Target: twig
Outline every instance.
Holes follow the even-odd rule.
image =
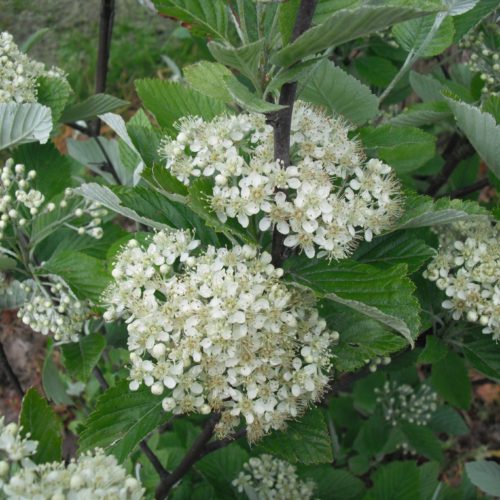
[[[115,0],[102,0],[101,5],[98,49],[98,55],[96,71],[95,94],[105,92],[106,86],[112,34],[115,10]],[[98,118],[91,124],[90,128],[93,136],[99,135],[100,125],[100,121]]]
[[[242,437],[246,436],[247,432],[247,428],[241,429],[236,432],[230,436],[223,439],[212,441],[207,443],[200,456],[200,459],[206,455],[224,447],[228,445],[234,441]]]
[[[221,415],[217,413],[211,416],[207,421],[202,431],[198,436],[191,447],[186,454],[177,468],[165,478],[162,479],[156,491],[155,497],[157,500],[161,500],[165,499],[173,486],[189,471],[193,464],[201,458],[201,455],[206,445],[211,438],[216,425],[220,419]]]
[[[453,191],[442,196],[448,196],[451,198],[461,198],[484,188],[490,185],[489,178],[483,178],[470,185]]]
[[[451,138],[443,154],[445,158],[445,163],[441,171],[435,177],[431,179],[430,184],[426,192],[426,195],[435,196],[441,188],[447,181],[458,165],[462,160],[474,154],[475,150],[471,144],[466,140],[462,138],[459,134],[455,133]]]
[[[72,122],[69,122],[64,124],[90,137],[91,136],[91,132],[88,127],[85,127]]]
[[[280,160],[284,169],[290,165],[290,134],[294,101],[295,101],[297,88],[297,82],[289,82],[282,86],[279,98],[279,104],[287,108],[268,114],[268,122],[272,124],[274,131],[274,156],[276,160]],[[290,43],[296,39],[310,27],[315,9],[317,0],[301,0],[291,38]],[[272,261],[274,266],[282,267],[285,257],[284,236],[275,228],[273,233],[272,248]]]
[[[139,444],[141,450],[151,463],[158,474],[162,480],[169,475],[168,471],[164,468],[158,458],[151,449],[145,440],[141,440]],[[102,390],[107,390],[109,387],[109,385],[105,379],[103,374],[101,370],[96,366],[93,370],[94,375],[98,381],[100,386]]]
[[[0,358],[1,366],[10,382],[17,392],[22,399],[24,396],[24,391],[19,380],[17,376],[13,370],[9,362],[3,347],[2,343],[0,341]]]
[[[93,138],[96,142],[99,148],[105,159],[106,165],[108,168],[107,170],[109,171],[117,183],[117,184],[121,184],[120,178],[118,176],[109,156],[100,140],[100,136],[94,136]]]

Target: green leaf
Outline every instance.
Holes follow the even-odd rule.
[[[359,453],[374,456],[381,454],[388,440],[391,429],[389,425],[381,415],[372,415],[369,419],[364,422],[354,443],[354,447]]]
[[[70,160],[65,156],[61,155],[52,143],[42,144],[33,143],[31,144],[26,144],[16,148],[13,156],[16,162],[26,165],[26,170],[35,170],[37,174],[31,185],[42,192],[47,200],[63,191],[72,184]]]
[[[103,291],[108,285],[110,281],[110,276],[102,261],[82,253],[69,251],[59,253],[46,262],[43,267],[47,271],[58,275],[62,277],[78,297],[82,299],[89,299],[95,302],[98,302]]]
[[[432,28],[435,20],[436,15],[431,15],[415,19],[413,19],[397,25],[393,27],[392,32],[399,45],[409,52],[418,50],[422,45],[425,39]],[[422,57],[429,57],[438,55],[446,49],[453,43],[454,27],[451,17],[446,17],[432,39],[420,55]]]
[[[415,463],[410,461],[399,462],[395,461],[386,465],[381,466],[371,477],[374,484],[372,489],[368,493],[363,500],[390,500],[394,499],[401,500],[420,500],[419,482],[419,474],[418,469]]]
[[[418,363],[427,364],[431,364],[441,360],[447,355],[448,351],[448,347],[438,338],[433,335],[428,335],[426,338],[426,344],[424,350],[420,354],[418,359]]]
[[[385,374],[379,371],[366,376],[355,382],[352,392],[353,399],[355,408],[363,414],[370,414],[374,412],[377,405],[377,393],[374,391],[378,388],[381,388],[386,380]],[[376,436],[374,437],[368,437],[369,440],[377,440]],[[370,425],[368,428],[371,433],[371,428],[377,425]],[[387,423],[385,422],[381,426],[386,427]],[[384,433],[388,434],[388,430],[384,429]],[[375,422],[381,423],[377,420]]]
[[[462,14],[457,16],[453,19],[455,27],[455,34],[454,43],[458,42],[469,30],[475,26],[492,11],[498,7],[498,0],[479,0],[472,9]]]
[[[442,101],[430,101],[423,103],[419,103],[408,106],[402,113],[389,120],[389,125],[416,127],[438,123],[442,121],[447,120],[453,116],[447,104]]]
[[[106,345],[106,340],[101,334],[93,333],[81,338],[79,342],[62,345],[62,351],[64,364],[71,376],[86,383],[93,369],[97,364]]]
[[[225,77],[224,80],[226,87],[232,97],[240,106],[249,111],[259,113],[266,113],[280,110],[285,108],[285,106],[269,102],[259,97],[233,76],[229,77]]]
[[[407,422],[402,422],[400,425],[402,431],[407,441],[411,447],[415,449],[417,453],[422,455],[431,460],[435,460],[438,462],[442,462],[443,458],[443,454],[441,448],[441,444],[439,440],[429,428],[425,426],[420,426]]]
[[[469,462],[465,464],[465,469],[468,476],[472,483],[476,486],[483,492],[489,495],[496,497],[500,496],[500,465],[492,461],[483,460],[479,460],[474,462]]]
[[[371,92],[369,88],[341,69],[337,67],[331,62],[325,59],[318,63],[307,76],[305,85],[300,94],[300,98],[324,107],[332,114],[338,114],[342,115],[355,125],[361,125],[375,116],[378,110],[378,98]]]
[[[492,115],[495,119],[497,124],[500,124],[500,96],[495,95],[491,95],[482,105],[482,111],[486,112]]]
[[[455,406],[464,409],[469,409],[472,396],[472,386],[463,359],[456,353],[450,351],[445,358],[433,364],[432,368],[431,383],[437,392],[447,401]]]
[[[237,478],[239,473],[243,470],[243,465],[248,461],[249,457],[248,452],[236,444],[233,444],[208,455],[194,465],[196,469],[212,486],[217,495],[217,499],[223,500],[226,499],[237,499],[236,489],[232,485],[232,481]]]
[[[471,10],[475,7],[479,0],[444,0],[445,7],[449,16],[457,16],[465,13]]]
[[[440,488],[438,478],[440,471],[440,464],[433,462],[427,462],[418,467],[419,474],[420,480],[420,490],[421,500],[437,500],[433,498],[436,491],[440,491],[436,488]]]
[[[493,173],[500,178],[500,125],[497,125],[494,117],[490,114],[486,112],[482,112],[476,107],[470,105],[447,97],[446,100],[453,112],[458,126],[466,136]]]
[[[168,419],[169,415],[162,409],[161,403],[163,398],[151,394],[150,388],[143,385],[136,391],[130,391],[127,381],[123,381],[109,389],[99,397],[95,409],[85,421],[83,430],[80,435],[79,450],[83,452],[99,447],[103,448],[107,454],[114,454],[121,464],[138,444],[143,439],[152,431]]]
[[[420,323],[418,302],[413,295],[414,286],[410,280],[406,277],[407,269],[405,265],[398,265],[381,271],[375,267],[350,261],[331,262],[309,259],[302,257],[295,257],[287,260],[285,264],[286,277],[290,280],[310,288],[319,296],[332,300],[351,308],[401,333],[411,345],[418,332]]]
[[[352,257],[357,261],[384,269],[396,264],[407,264],[409,269],[410,274],[416,271],[435,254],[434,249],[418,238],[410,231],[399,231],[378,237],[370,242],[363,242],[358,248]]]
[[[88,120],[97,117],[98,115],[113,111],[128,106],[129,102],[107,94],[99,93],[88,98],[83,102],[67,106],[62,113],[60,120],[62,122],[75,122],[81,120]]]
[[[362,56],[355,59],[354,64],[356,70],[360,77],[368,84],[381,88],[387,87],[396,75],[398,71],[397,67],[389,60],[385,58],[377,56],[370,55],[368,56]]]
[[[411,193],[406,196],[405,213],[399,220],[395,229],[428,227],[438,225],[447,224],[478,215],[488,215],[488,211],[475,202],[456,199],[441,198],[434,202],[432,198],[427,196],[417,195]]]
[[[73,403],[71,399],[66,392],[66,386],[60,375],[58,367],[54,363],[52,354],[53,352],[53,344],[51,340],[49,340],[42,371],[42,382],[44,391],[48,399],[59,405],[69,405]]]
[[[286,431],[280,432],[275,432],[261,440],[256,449],[271,453],[291,463],[316,464],[317,463],[330,463],[333,459],[330,438],[326,422],[321,410],[317,409],[310,409],[299,421],[291,421],[288,425]]]
[[[62,112],[72,92],[72,90],[66,79],[42,76],[37,79],[37,102],[50,108],[52,112],[52,119],[54,123],[58,122]]]
[[[62,461],[62,426],[57,416],[47,402],[39,393],[35,388],[30,388],[26,393],[23,399],[19,421],[22,430],[21,432],[23,436],[29,436],[30,440],[38,441],[37,449],[35,454],[28,458],[37,464]]]
[[[170,172],[165,166],[155,163],[150,167],[146,167],[142,173],[142,178],[146,180],[151,186],[159,192],[162,193],[178,194],[182,196],[188,196],[188,188],[174,176]]]
[[[500,381],[500,346],[487,336],[486,337],[467,341],[463,343],[463,352],[467,360],[474,368],[488,377]]]
[[[288,44],[292,35],[297,15],[298,10],[300,5],[300,0],[290,0],[279,5],[279,20],[280,32],[282,37],[282,41],[283,45]]]
[[[350,10],[339,10],[321,24],[308,30],[292,43],[279,50],[271,59],[271,63],[283,66],[289,66],[307,56],[344,43],[383,29],[396,23],[427,14],[426,12],[410,8],[385,6],[363,6]]]
[[[444,97],[442,91],[444,88],[443,84],[430,75],[426,75],[411,71],[409,77],[411,86],[417,95],[424,101],[444,101]]]
[[[407,343],[402,337],[385,328],[378,322],[350,308],[324,299],[321,303],[321,314],[327,321],[330,328],[340,333],[340,339],[333,351],[334,355],[332,362],[335,369],[340,372],[349,372],[354,371],[366,365],[366,361],[377,357],[389,355],[406,347]]]
[[[14,103],[0,103],[0,150],[22,144],[32,142],[39,142],[43,144],[48,141],[52,127],[52,116],[50,108],[37,103],[22,104]]]
[[[226,111],[226,106],[221,100],[208,97],[188,87],[176,82],[167,81],[155,79],[144,79],[135,81],[137,92],[145,107],[154,115],[160,126],[168,130],[173,131],[175,122],[183,116],[199,116],[207,120],[209,120]]]
[[[160,161],[160,157],[158,151],[163,133],[159,129],[155,129],[148,120],[143,110],[141,108],[127,124],[127,129],[131,139],[138,151],[146,166],[151,166]],[[143,120],[137,117],[144,117],[146,120],[146,124],[139,123]]]
[[[364,145],[368,149],[367,156],[376,156],[391,166],[398,173],[404,173],[411,172],[421,167],[435,156],[435,143],[436,139],[433,135],[414,127],[409,127],[395,126],[387,124],[379,127],[367,127],[360,130],[360,138]]]
[[[221,100],[227,103],[231,102],[232,98],[226,88],[224,77],[232,76],[231,71],[221,64],[207,61],[200,61],[194,64],[190,65],[183,68],[185,78],[192,88],[204,95]]]
[[[9,287],[0,294],[0,311],[4,310],[15,309],[19,308],[26,300],[26,294],[19,281],[15,280],[9,283]]]
[[[224,44],[213,41],[208,44],[208,48],[213,57],[220,63],[236,70],[245,76],[251,81],[255,81],[261,61],[265,43],[265,38],[239,47],[235,47],[228,43]]]
[[[89,183],[83,184],[75,190],[75,192],[91,200],[99,203],[109,209],[144,225],[158,229],[163,229],[168,227],[166,224],[143,217],[133,210],[123,205],[119,197],[108,187],[100,185],[96,183]]]
[[[50,31],[50,28],[41,28],[34,33],[29,36],[23,43],[19,45],[20,50],[25,53],[28,53],[31,49],[33,47]]]
[[[335,469],[329,465],[321,465],[317,466],[310,466],[304,467],[299,470],[299,478],[312,480],[315,484],[314,493],[314,498],[322,500],[349,500],[359,498],[364,489],[364,485],[362,481],[346,470],[340,469]]]
[[[444,405],[437,408],[438,409],[434,412],[428,425],[435,433],[444,433],[453,436],[459,436],[467,434],[469,432],[469,428],[460,414],[448,405]]]
[[[158,12],[166,16],[175,18],[191,26],[191,27],[196,34],[224,39],[228,37],[228,20],[227,9],[225,3],[219,0],[212,0],[208,2],[203,0],[153,0]]]

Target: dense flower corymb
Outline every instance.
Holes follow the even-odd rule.
[[[251,441],[272,430],[282,428],[287,419],[295,417],[322,394],[328,381],[327,373],[330,363],[330,346],[339,334],[327,330],[325,321],[319,317],[312,298],[287,286],[279,280],[283,270],[273,267],[269,253],[258,254],[255,248],[248,246],[218,249],[209,246],[205,252],[193,254],[198,244],[187,231],[160,232],[154,235],[145,249],[132,239],[118,257],[112,273],[115,282],[105,294],[105,300],[110,306],[104,317],[109,321],[120,315],[128,317],[128,346],[131,353],[131,389],[136,390],[144,382],[154,394],[165,394],[163,408],[176,414],[194,412],[200,413],[221,412],[222,416],[215,432],[226,436],[244,417]]]
[[[37,98],[37,78],[43,76],[55,78],[64,78],[63,72],[57,68],[46,70],[44,64],[30,59],[25,53],[21,52],[15,43],[11,34],[7,32],[0,32],[0,103],[14,102],[19,103],[36,102]]]
[[[315,485],[311,480],[305,481],[300,480],[295,467],[287,462],[276,458],[270,455],[265,454],[258,457],[253,457],[243,466],[244,470],[239,475],[233,482],[233,486],[235,486],[240,493],[245,493],[249,499],[268,500],[308,500],[312,498],[314,493]]]
[[[297,247],[305,252],[308,257],[313,257],[317,250],[329,258],[338,259],[348,257],[363,238],[369,241],[391,225],[400,212],[400,188],[389,166],[375,159],[365,162],[358,143],[348,137],[348,128],[341,119],[328,116],[319,109],[299,101],[294,108],[291,130],[291,166],[283,169],[281,162],[273,161],[273,133],[264,116],[257,114],[243,114],[236,116],[220,116],[209,122],[197,117],[185,117],[178,122],[179,132],[175,138],[165,138],[159,152],[166,160],[166,167],[186,185],[199,176],[212,177],[215,183],[211,200],[211,206],[222,222],[229,218],[237,218],[241,225],[247,228],[250,216],[259,216],[259,228],[264,231],[273,226],[285,236],[284,244],[291,248]]]
[[[430,263],[424,273],[424,277],[435,282],[438,288],[444,291],[448,298],[442,303],[443,307],[451,312],[453,319],[458,320],[463,317],[468,321],[480,324],[483,328],[483,333],[492,334],[493,340],[498,340],[500,336],[500,229],[496,223],[486,218],[477,219],[466,221],[460,221],[439,229],[439,246],[438,253]]]
[[[382,389],[376,389],[377,397],[377,402],[382,409],[385,420],[394,426],[401,422],[406,421],[420,426],[427,424],[430,420],[437,407],[437,395],[428,385],[423,385],[417,390],[407,384],[401,384],[387,381],[384,385]]]
[[[96,499],[109,500],[138,500],[143,498],[144,490],[136,479],[128,475],[123,467],[119,465],[114,457],[105,455],[102,450],[97,449],[94,453],[90,453],[80,456],[77,460],[73,460],[67,465],[57,462],[37,465],[25,466],[6,483],[3,488],[6,498],[20,500],[46,499],[59,500],[69,499],[80,500]]]

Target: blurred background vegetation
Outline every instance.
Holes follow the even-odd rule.
[[[50,29],[30,51],[35,59],[60,67],[67,73],[71,85],[75,92],[75,100],[81,100],[94,94],[94,84],[101,0],[0,0],[0,31],[6,30],[12,33],[17,43],[21,43],[38,30],[45,28]],[[135,103],[134,79],[159,77],[171,78],[176,76],[176,66],[182,66],[203,58],[210,58],[205,40],[193,37],[187,29],[180,27],[170,20],[161,17],[144,7],[136,0],[117,0],[109,68],[107,92]]]

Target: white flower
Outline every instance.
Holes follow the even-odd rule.
[[[21,437],[21,429],[16,423],[5,424],[3,415],[0,419],[0,459],[9,461],[10,462],[19,462],[35,453],[37,448],[38,442],[29,439],[29,433],[27,437]]]
[[[11,34],[7,32],[0,32],[0,103],[16,102],[17,103],[36,102],[37,98],[37,79],[42,76],[64,79],[65,77],[62,71],[56,67],[46,71],[44,64],[30,59],[25,53],[21,52],[15,43]]]
[[[310,480],[303,481],[299,478],[295,467],[287,462],[276,458],[270,455],[264,454],[259,457],[253,457],[243,466],[243,470],[232,483],[239,493],[245,493],[248,498],[252,500],[310,500],[313,496],[315,487],[315,483]]]
[[[437,407],[437,395],[428,385],[421,385],[418,390],[407,384],[386,381],[382,389],[375,389],[377,396],[377,402],[382,409],[384,417],[391,425],[395,426],[400,422],[406,421],[420,426],[427,425],[435,411]]]
[[[96,448],[95,452],[82,455],[76,460],[72,460],[68,465],[56,462],[24,467],[11,477],[9,482],[3,485],[3,491],[7,499],[25,500],[38,499],[60,499],[87,500],[96,498],[111,500],[138,500],[144,498],[144,490],[139,482],[127,473],[123,466],[119,465],[113,456],[106,456],[102,450]]]
[[[219,435],[227,435],[243,420],[247,424],[251,441],[272,430],[282,428],[287,420],[301,414],[306,407],[321,396],[328,382],[331,344],[339,335],[326,329],[326,322],[320,318],[311,297],[287,286],[279,280],[283,271],[271,265],[271,256],[266,253],[259,255],[255,248],[248,246],[217,249],[209,245],[204,253],[192,254],[199,243],[186,231],[159,231],[144,249],[135,241],[130,241],[117,258],[112,274],[115,282],[106,292],[105,301],[110,305],[104,319],[111,320],[121,315],[127,318],[129,338],[131,390],[137,390],[143,382],[155,395],[164,394],[163,408],[175,414],[221,412],[222,418],[216,430]]]
[[[464,319],[482,325],[484,334],[491,334],[494,340],[500,339],[500,231],[496,222],[483,218],[475,218],[467,221],[461,221],[442,227],[437,230],[439,237],[439,246],[438,253],[429,264],[424,274],[425,278],[436,282],[436,286],[445,292],[447,299],[443,301],[442,307],[450,312],[454,320]]]
[[[368,241],[390,226],[400,211],[400,188],[389,166],[373,159],[364,164],[358,143],[348,137],[348,128],[341,119],[328,116],[317,108],[299,101],[294,108],[291,136],[292,167],[283,168],[282,162],[273,160],[273,132],[262,114],[244,114],[237,116],[219,116],[208,123],[197,117],[182,118],[178,123],[179,132],[176,138],[165,137],[159,151],[166,161],[166,167],[183,183],[188,184],[200,176],[213,177],[215,184],[211,199],[212,208],[222,222],[235,217],[244,228],[250,224],[250,217],[258,216],[260,230],[265,231],[273,227],[286,236],[285,245],[303,250],[308,257],[314,257],[317,249],[329,258],[340,259],[349,256],[363,237]]]

